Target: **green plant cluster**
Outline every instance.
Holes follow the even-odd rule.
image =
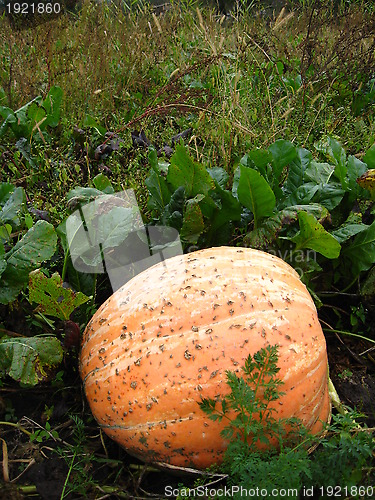
[[[241,491],[253,491],[258,489],[269,492],[281,492],[276,498],[283,498],[285,490],[296,491],[300,495],[307,490],[324,491],[323,498],[329,498],[329,487],[336,486],[336,490],[356,492],[349,498],[364,498],[357,486],[371,485],[371,467],[373,456],[373,436],[365,426],[360,427],[357,422],[360,415],[352,410],[346,410],[342,413],[334,414],[324,433],[319,437],[309,435],[301,422],[295,419],[276,420],[269,403],[278,399],[281,395],[282,382],[277,377],[278,346],[269,346],[249,356],[239,374],[227,370],[226,375],[230,393],[220,400],[203,399],[199,406],[212,420],[229,421],[221,434],[230,441],[226,451],[222,472],[228,473],[229,485],[240,489],[234,498],[242,498]],[[259,444],[268,446],[264,451],[259,450]],[[270,447],[270,442],[273,438],[278,444]],[[309,449],[318,445],[317,449],[311,454]]]
[[[179,145],[169,164],[164,161],[158,162],[155,151],[150,152],[151,174],[145,181],[149,192],[148,208],[152,211],[153,223],[172,226],[179,230],[183,242],[186,246],[195,245],[200,248],[230,242],[275,253],[302,271],[305,280],[322,272],[331,272],[331,284],[346,286],[362,272],[369,270],[375,261],[375,227],[370,182],[367,190],[357,182],[375,165],[375,147],[370,148],[362,160],[352,155],[347,156],[338,140],[328,137],[315,144],[316,153],[322,158],[316,161],[310,151],[295,146],[289,141],[278,139],[266,149],[258,148],[250,151],[242,157],[232,176],[221,167],[209,168],[189,157],[184,146]],[[315,259],[311,259],[310,249]]]

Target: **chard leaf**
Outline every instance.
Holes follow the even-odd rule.
[[[364,195],[366,194],[363,188],[357,183],[357,179],[363,175],[367,170],[367,165],[363,162],[354,156],[350,155],[347,162],[348,174],[348,184],[351,191],[351,196],[355,199],[361,197],[365,197]]]
[[[0,207],[3,207],[15,189],[15,187],[13,184],[9,183],[2,182],[1,184],[0,182]]]
[[[345,194],[345,190],[342,189],[339,183],[335,182],[336,183],[332,183],[326,184],[322,184],[318,185],[318,189],[311,200],[324,206],[329,210],[332,210],[339,205]]]
[[[347,190],[348,186],[346,177],[347,175],[346,154],[344,149],[338,141],[330,137],[327,137],[315,144],[316,149],[324,154],[332,161],[335,166],[334,173],[341,183],[342,189]]]
[[[354,276],[358,275],[361,272],[367,270],[374,265],[375,261],[375,222],[373,222],[367,229],[357,234],[352,242],[348,246],[343,249],[342,256],[346,257],[351,263],[351,269]]]
[[[67,203],[69,208],[72,209],[76,208],[78,205],[83,204],[89,202],[93,200],[99,196],[103,196],[103,192],[98,189],[89,187],[76,187],[69,191],[67,195]]]
[[[343,243],[352,237],[359,233],[368,229],[368,226],[364,224],[360,223],[350,223],[344,225],[333,231],[332,232],[331,234],[338,240],[340,244]]]
[[[257,171],[241,165],[239,167],[240,175],[237,190],[237,194],[239,202],[253,213],[255,226],[256,228],[262,217],[271,215],[276,204],[275,195],[265,179]]]
[[[308,181],[312,181],[318,184],[323,184],[328,183],[331,177],[334,172],[335,167],[327,163],[320,163],[315,161],[311,161],[305,172],[305,176]]]
[[[258,148],[258,149],[253,150],[248,153],[241,158],[240,163],[246,167],[253,168],[259,171],[263,177],[267,178],[267,166],[272,163],[272,155],[270,151]]]
[[[9,126],[14,126],[17,122],[17,118],[13,110],[7,107],[1,106],[0,107],[0,115],[4,120],[1,125],[0,128],[0,138],[5,135],[7,131]]]
[[[216,183],[224,190],[226,186],[229,178],[229,176],[227,172],[224,168],[218,167],[214,167],[212,168],[208,168],[207,170],[208,172]]]
[[[169,203],[171,196],[166,180],[162,175],[153,168],[152,168],[150,173],[145,182],[147,188],[149,192],[149,196],[148,200],[147,205],[150,210],[156,210],[159,214],[162,213],[167,204]]]
[[[173,188],[175,190],[180,187],[184,187],[187,198],[193,197],[199,194],[207,195],[208,191],[214,188],[214,181],[207,170],[204,166],[194,161],[188,154],[185,147],[181,144],[177,144],[175,152],[171,158],[171,163],[168,169],[167,180]]]
[[[56,248],[57,236],[52,225],[40,219],[6,255],[8,266],[13,266],[15,269],[22,270],[29,272],[36,267],[42,262],[50,258],[53,254]]]
[[[289,141],[279,139],[269,146],[268,150],[272,155],[272,166],[275,177],[279,179],[282,172],[285,167],[298,157],[297,150],[293,144]]]
[[[102,173],[100,173],[94,177],[93,182],[95,188],[106,194],[113,194],[114,190],[109,178]]]
[[[236,197],[229,191],[223,189],[216,183],[215,195],[216,193],[219,206],[215,211],[210,218],[211,227],[211,231],[216,231],[225,224],[231,221],[237,221],[241,220],[241,215],[242,209],[240,204]]]
[[[46,110],[35,102],[34,102],[27,108],[28,128],[28,137],[32,134],[38,133],[38,129],[41,130],[45,129],[46,125]]]
[[[303,148],[297,148],[297,157],[289,163],[289,167],[288,176],[286,181],[283,186],[285,193],[289,195],[293,193],[304,183],[305,173],[313,158],[311,152]]]
[[[20,221],[18,216],[26,200],[24,191],[22,187],[16,187],[10,195],[0,211],[0,223],[4,224],[7,222],[12,223],[16,226],[19,225]]]
[[[373,144],[366,153],[364,157],[363,158],[364,162],[367,164],[368,169],[375,169],[375,144]]]
[[[292,224],[298,220],[298,213],[303,210],[315,216],[316,218],[321,220],[326,218],[329,214],[328,210],[324,207],[314,203],[307,205],[297,205],[288,207],[265,219],[259,227],[253,230],[246,235],[244,241],[246,245],[255,248],[264,250],[271,246],[278,236],[281,231],[286,227]]]
[[[6,268],[7,264],[6,260],[5,259],[5,253],[4,246],[0,241],[0,278]]]
[[[160,219],[161,224],[168,226],[173,227],[179,231],[181,228],[183,220],[183,211],[185,200],[185,188],[181,185],[171,196],[169,203],[165,207]]]
[[[0,340],[0,377],[8,376],[21,383],[32,386],[49,379],[52,372],[61,362],[63,358],[63,351],[60,343],[56,337],[48,337],[16,338],[2,337]]]
[[[20,138],[16,143],[15,145],[18,150],[29,164],[31,168],[36,169],[37,169],[37,165],[34,160],[30,153],[31,153],[31,149],[29,143],[25,137],[20,137]]]
[[[196,244],[205,227],[202,212],[199,203],[204,197],[204,195],[197,195],[196,197],[187,201],[183,217],[183,223],[181,228],[180,235],[182,241],[192,244]]]
[[[300,230],[294,237],[288,238],[296,244],[296,250],[304,248],[309,248],[319,253],[328,258],[333,259],[339,256],[341,247],[340,243],[329,233],[323,227],[312,214],[302,211],[298,215]]]
[[[113,208],[108,212],[100,215],[99,225],[97,233],[97,242],[101,242],[103,250],[104,249],[117,246],[125,240],[129,233],[137,229],[138,229],[137,223],[138,221],[136,212],[130,207],[117,206]],[[99,246],[98,249],[100,251]]]
[[[300,204],[304,205],[310,203],[319,189],[319,186],[313,182],[306,182],[300,186],[283,201],[283,206],[286,207],[290,205],[296,205]]]

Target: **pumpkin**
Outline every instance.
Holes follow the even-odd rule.
[[[151,267],[136,276],[119,289],[98,309],[84,331],[80,360],[80,370],[86,395],[93,414],[103,431],[121,445],[131,454],[147,462],[163,462],[176,466],[202,468],[221,462],[228,443],[220,434],[226,422],[211,421],[197,403],[203,398],[214,398],[229,393],[225,370],[239,371],[248,356],[269,345],[279,345],[278,376],[283,382],[283,396],[272,404],[279,418],[297,417],[314,434],[319,433],[330,417],[330,401],[328,391],[328,370],[326,346],[313,300],[294,269],[276,256],[250,248],[216,247],[173,257]]]

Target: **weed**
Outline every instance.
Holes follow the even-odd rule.
[[[64,484],[60,499],[67,497],[72,494],[81,495],[87,494],[88,490],[94,486],[95,482],[92,476],[92,465],[95,460],[94,455],[86,451],[87,439],[84,422],[78,415],[70,415],[74,425],[73,434],[74,444],[70,449],[58,447],[56,453],[64,459],[68,467],[68,472]]]
[[[295,491],[301,494],[307,490],[324,491],[333,484],[340,488],[352,488],[351,492],[360,485],[371,484],[371,480],[373,440],[370,429],[359,427],[357,422],[361,415],[352,410],[332,416],[332,421],[320,437],[309,436],[301,423],[293,419],[277,420],[270,410],[269,403],[280,398],[280,381],[277,377],[277,346],[270,346],[248,357],[242,370],[241,375],[228,371],[226,375],[230,393],[220,400],[203,399],[199,407],[213,420],[228,420],[228,424],[221,433],[230,440],[225,456],[222,472],[229,473],[229,486],[237,486],[233,498],[241,498],[241,491],[253,491],[257,488],[267,492],[278,492],[281,499],[284,491]],[[292,429],[292,441],[285,431],[286,424]],[[357,488],[351,498],[359,498],[363,496]],[[309,447],[315,447],[319,444],[314,452],[309,453]],[[268,445],[266,449],[259,448],[259,444]],[[275,445],[270,447],[271,436]]]
[[[44,428],[39,428],[32,432],[29,438],[31,442],[35,441],[39,443],[41,443],[46,440],[48,440],[52,438],[56,440],[57,439],[59,439],[59,435],[57,431],[51,429],[51,424],[47,421]]]

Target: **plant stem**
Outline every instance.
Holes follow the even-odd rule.
[[[77,452],[77,450],[75,450],[70,464],[69,468],[64,484],[63,488],[61,493],[60,500],[63,500],[69,479],[73,466],[74,462]]]
[[[63,266],[62,273],[61,277],[63,282],[65,281],[65,277],[66,277],[68,261],[70,253],[69,248],[68,248],[65,253]]]
[[[26,430],[23,426],[18,423],[9,422],[1,421],[0,422],[0,427],[1,425],[14,427],[18,429],[27,435],[30,436],[32,435],[32,433]]]
[[[345,335],[350,336],[356,337],[371,343],[375,344],[375,340],[369,338],[362,335],[353,333],[351,332],[338,330],[332,329],[323,329],[323,332],[331,332]]]

